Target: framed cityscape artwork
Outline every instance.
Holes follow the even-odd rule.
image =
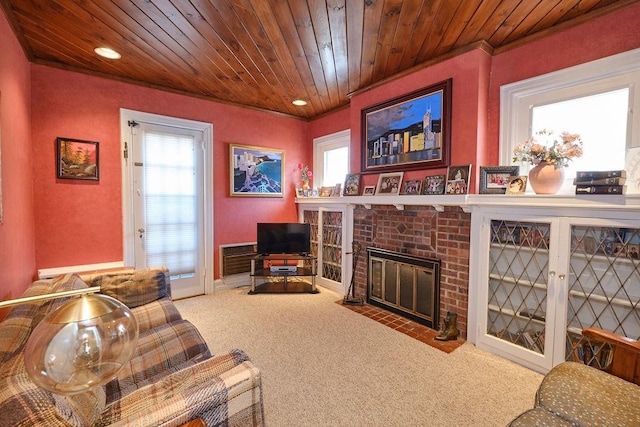
[[[372,173],[418,169],[440,168],[449,166],[451,114],[451,94],[452,80],[450,79],[421,90],[382,103],[362,110],[361,114],[362,140],[361,173]]]

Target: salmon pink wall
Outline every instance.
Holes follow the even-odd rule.
[[[0,226],[0,301],[19,296],[32,280],[35,273],[35,247],[34,212],[32,194],[32,142],[30,128],[31,103],[30,94],[30,66],[3,13],[0,12],[0,159],[2,207],[3,217]],[[0,320],[7,313],[0,311]]]
[[[32,67],[34,166],[34,193],[36,209],[36,262],[38,268],[118,261],[123,259],[122,237],[120,108],[213,123],[214,155],[214,265],[218,268],[217,251],[220,244],[255,241],[255,224],[260,221],[295,221],[297,217],[294,196],[296,166],[309,152],[306,146],[308,122],[283,116],[199,99],[38,65]],[[229,198],[229,142],[283,149],[285,153],[285,198]],[[98,141],[100,150],[100,180],[95,182],[56,179],[55,142],[56,136]]]
[[[488,132],[488,138],[495,150],[491,151],[491,162],[497,165],[498,158],[497,149],[499,142],[500,86],[562,69],[602,58],[640,47],[640,3],[638,3],[577,26],[494,56],[493,60],[489,106],[490,126]]]
[[[352,97],[350,112],[351,140],[351,171],[361,171],[361,110],[452,78],[452,93],[451,142],[450,161],[452,165],[474,164],[470,188],[473,192],[475,185],[473,176],[477,173],[478,147],[485,145],[485,131],[487,118],[484,107],[489,80],[491,57],[487,52],[481,49],[476,49],[417,71]],[[438,169],[406,171],[403,179],[423,179],[426,175],[446,173],[446,168]],[[378,174],[364,176],[363,185],[376,185]]]
[[[310,122],[309,131],[309,140],[345,130],[350,128],[350,113],[349,106],[343,108],[324,115]]]
[[[351,133],[351,172],[360,172],[361,132],[361,110],[377,104],[429,86],[449,78],[453,78],[451,146],[451,165],[473,164],[470,192],[477,193],[477,179],[479,175],[479,166],[498,164],[500,113],[500,86],[640,47],[640,33],[638,25],[640,21],[640,4],[634,4],[564,31],[555,33],[494,55],[490,55],[480,48],[419,70],[385,84],[358,93],[352,97],[348,110]],[[310,139],[332,133],[335,127],[333,119],[342,120],[345,114],[342,110],[334,116],[328,115],[311,123]],[[444,173],[447,169],[405,171],[405,179],[420,179],[429,174]],[[377,174],[363,176],[364,186],[377,184]]]

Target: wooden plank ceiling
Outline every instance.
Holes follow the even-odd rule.
[[[534,37],[572,25],[636,2],[629,0],[295,0],[0,0],[2,6],[30,61],[187,94],[274,111],[309,119],[348,104],[349,94],[410,69],[485,41],[489,49],[505,48]],[[93,49],[100,46],[109,47],[122,54],[121,60],[109,60],[96,56]],[[308,106],[298,107],[290,104],[293,99],[307,100]]]

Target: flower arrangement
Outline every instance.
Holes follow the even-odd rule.
[[[300,171],[303,184],[303,185],[308,187],[309,183],[313,176],[313,172],[310,170],[308,165],[304,165],[301,163],[297,165]]]
[[[581,157],[583,153],[583,144],[580,135],[570,133],[565,131],[557,135],[551,130],[543,129],[527,140],[522,144],[515,147],[513,161],[516,162],[528,162],[533,165],[537,165],[541,162],[547,162],[560,167],[567,167],[569,161],[576,157]],[[542,143],[537,140],[542,139]]]

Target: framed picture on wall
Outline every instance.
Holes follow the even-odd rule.
[[[271,148],[230,144],[230,196],[266,197],[283,197],[284,177],[283,167],[284,163],[284,151]]]
[[[451,103],[451,94],[452,80],[450,79],[429,87],[376,105],[362,110],[361,115],[362,146],[361,163],[361,173],[369,173],[418,169],[441,168],[449,165],[450,149]]]
[[[56,140],[57,166],[57,177],[63,179],[90,180],[99,180],[99,142],[59,137]]]

